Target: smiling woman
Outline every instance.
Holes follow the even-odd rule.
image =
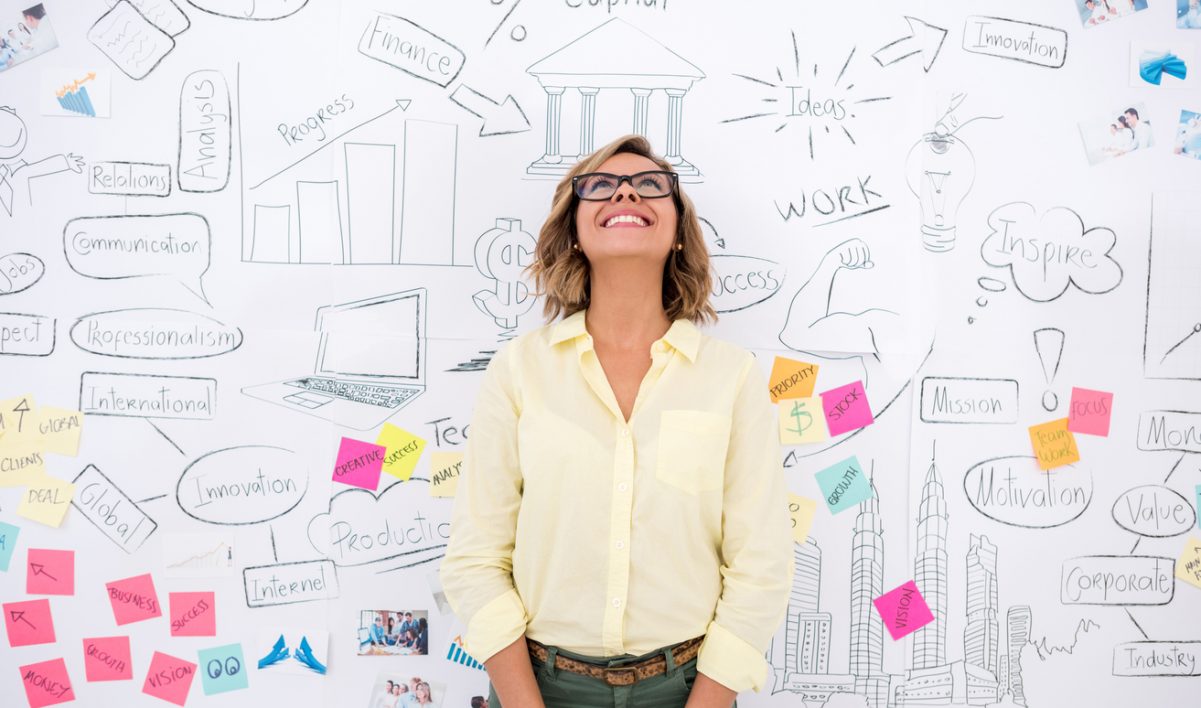
[[[778,438],[776,415],[768,400],[766,381],[749,351],[703,334],[696,324],[712,321],[710,260],[692,201],[680,190],[676,173],[640,136],[630,134],[581,159],[558,184],[530,266],[550,324],[509,341],[490,362],[479,394],[460,473],[441,579],[450,606],[467,624],[462,646],[490,672],[489,708],[522,707],[731,705],[737,692],[766,686],[766,648],[784,616],[793,569],[792,542]]]

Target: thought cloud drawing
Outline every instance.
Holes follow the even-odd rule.
[[[1055,207],[1039,215],[1035,207],[1027,203],[1013,202],[995,209],[988,217],[990,233],[981,245],[981,257],[987,264],[1000,268],[1009,268],[1015,287],[1028,299],[1044,303],[1059,298],[1072,284],[1085,293],[1100,294],[1111,291],[1122,282],[1123,272],[1119,264],[1109,255],[1116,243],[1116,235],[1111,229],[1103,227],[1085,228],[1082,218],[1068,207]]]

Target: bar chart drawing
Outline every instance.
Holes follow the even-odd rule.
[[[392,264],[472,267],[468,259],[455,263],[455,220],[458,152],[458,125],[403,117],[390,111],[353,129],[268,178],[243,189],[242,261],[254,263],[348,265]]]

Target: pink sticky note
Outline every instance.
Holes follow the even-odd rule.
[[[50,660],[18,667],[19,671],[30,708],[35,708],[73,701],[75,697],[65,662],[62,658]]]
[[[373,491],[378,487],[382,466],[387,452],[386,447],[350,438],[342,437],[333,473],[333,481]]]
[[[90,682],[98,681],[131,680],[133,676],[131,657],[130,638],[126,636],[83,638],[84,663],[86,680]]]
[[[185,705],[189,689],[196,672],[197,664],[156,651],[153,655],[142,691],[147,694],[157,697],[180,706]]]
[[[55,642],[55,634],[49,599],[39,599],[2,604],[4,619],[10,646],[15,647]]]
[[[1112,406],[1113,393],[1073,387],[1068,423],[1068,430],[1074,433],[1078,433],[1102,436],[1108,436]]]
[[[74,550],[41,549],[31,548],[28,550],[27,563],[26,593],[33,594],[74,595]]]
[[[151,575],[145,574],[107,583],[106,586],[117,626],[158,617],[162,614]]]
[[[214,592],[171,592],[169,596],[171,636],[216,636],[216,613]]]
[[[875,421],[863,386],[860,380],[852,383],[821,393],[822,403],[831,437],[867,426]]]
[[[885,625],[893,639],[897,640],[917,630],[933,621],[933,616],[918,589],[915,582],[911,580],[875,599],[874,603]]]

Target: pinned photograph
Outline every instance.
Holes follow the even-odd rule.
[[[1147,0],[1075,0],[1083,26],[1087,28],[1108,24],[1114,21],[1147,9]]]
[[[427,610],[396,611],[388,610],[364,610],[359,613],[358,640],[358,656],[369,656],[426,655],[428,651],[429,622]]]
[[[1173,150],[1174,154],[1181,155],[1195,159],[1201,159],[1201,113],[1182,109],[1178,126]]]
[[[256,642],[246,648],[246,661],[256,665],[258,670],[291,674],[324,676],[328,669],[328,632],[314,628],[299,628],[290,627],[280,629],[268,628],[259,630]]]
[[[1177,13],[1176,26],[1180,29],[1201,29],[1201,0],[1177,0]]]
[[[445,704],[446,688],[444,683],[427,681],[417,676],[407,677],[396,672],[381,672],[373,687],[367,708],[407,708],[411,706],[424,706],[430,708],[439,708]]]
[[[1172,43],[1135,41],[1131,43],[1129,78],[1132,87],[1159,86],[1170,89],[1189,89],[1198,87],[1198,73],[1195,68],[1195,50],[1191,43],[1173,40]]]
[[[25,9],[17,18],[8,17],[0,18],[0,71],[5,71],[57,47],[58,41],[43,2]]]
[[[1136,151],[1149,149],[1154,143],[1152,125],[1144,105],[1140,103],[1116,109],[1106,116],[1078,124],[1089,162],[1092,166]]]

